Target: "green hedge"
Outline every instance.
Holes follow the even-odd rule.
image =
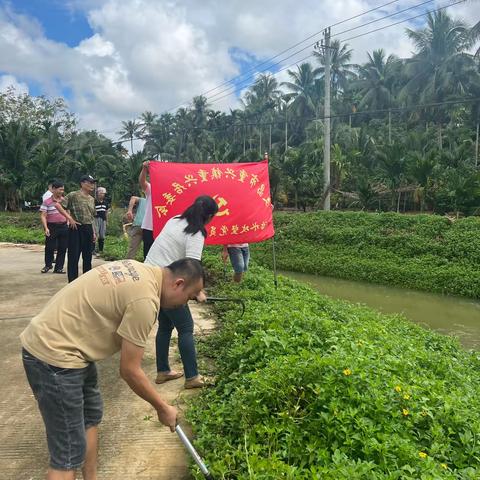
[[[0,242],[23,243],[43,243],[45,239],[39,213],[37,212],[0,212]],[[112,244],[113,249],[118,249],[122,241],[118,239],[122,234],[122,220],[126,210],[120,208],[116,208],[110,211],[107,229],[107,237],[106,244]],[[127,251],[125,246],[125,253]]]
[[[275,216],[277,264],[279,269],[296,271],[412,288],[435,292],[463,295],[476,298],[480,298],[480,219],[476,217],[461,219],[452,223],[447,218],[431,215],[402,215],[393,213],[335,212],[317,212],[304,214],[289,214],[279,213]],[[252,245],[252,253],[255,259],[265,266],[272,266],[271,241],[260,244]]]
[[[463,351],[457,341],[410,323],[398,316],[385,316],[368,309],[323,297],[308,287],[280,276],[278,290],[274,290],[271,273],[254,265],[241,286],[221,283],[215,287],[215,295],[243,296],[248,306],[245,315],[240,319],[234,306],[223,305],[217,311],[220,316],[220,329],[200,344],[200,351],[215,358],[218,376],[215,386],[202,393],[187,413],[196,433],[196,444],[205,457],[215,478],[240,479],[320,479],[324,480],[377,479],[480,479],[480,412],[477,405],[480,394],[480,361],[477,355]],[[221,265],[217,258],[207,255],[205,260],[209,269],[221,278]]]

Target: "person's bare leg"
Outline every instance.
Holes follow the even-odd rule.
[[[84,480],[97,480],[97,461],[98,439],[98,426],[90,426],[86,431],[86,448],[85,461],[82,470]]]
[[[46,480],[75,480],[75,471],[71,470],[65,471],[67,470],[58,470],[50,468],[49,468],[47,473]]]

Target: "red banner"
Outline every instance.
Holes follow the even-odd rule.
[[[152,189],[152,206],[154,233],[155,237],[160,233],[167,220],[182,213],[199,195],[209,195],[215,199],[219,207],[219,211],[213,220],[206,226],[208,234],[206,244],[227,244],[260,242],[274,235],[267,160],[261,162],[226,164],[201,164],[150,162],[149,170]]]

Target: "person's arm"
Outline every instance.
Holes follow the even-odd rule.
[[[42,210],[41,211],[41,220],[44,230],[46,236],[48,237],[50,236],[50,232],[47,225],[47,212]]]
[[[205,239],[205,238],[201,232],[197,232],[195,235],[187,234],[186,237],[186,250],[185,257],[201,260]],[[202,289],[195,299],[199,302],[206,302],[207,298],[205,291]]]
[[[61,215],[65,217],[68,222],[72,227],[76,229],[79,223],[75,221],[71,215],[63,208],[60,202],[55,202],[55,206],[57,210]]]
[[[139,200],[139,197],[135,196],[132,196],[130,199],[127,212],[126,215],[127,220],[130,222],[132,222],[134,218],[133,211],[133,209],[136,204]]]
[[[137,395],[149,403],[156,409],[159,421],[166,426],[173,432],[175,431],[177,412],[176,408],[167,404],[161,397],[148,378],[141,367],[144,349],[134,344],[123,338],[122,340],[120,364],[120,375]]]
[[[139,177],[139,184],[141,188],[144,192],[146,192],[149,186],[149,182],[147,180],[147,174],[149,165],[149,161],[144,161],[146,162],[143,162],[141,171]]]

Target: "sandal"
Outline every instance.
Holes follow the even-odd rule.
[[[45,266],[41,269],[41,273],[46,273],[54,267],[50,266]]]
[[[157,372],[157,377],[155,381],[156,384],[162,384],[168,381],[173,380],[179,378],[183,376],[183,373],[179,372],[166,373],[162,372]]]
[[[67,273],[63,270],[60,270],[54,269],[53,273],[58,274],[65,274]]]

